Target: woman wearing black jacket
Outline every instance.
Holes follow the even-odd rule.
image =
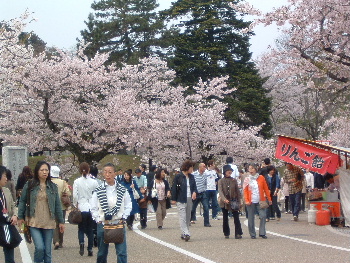
[[[163,220],[165,219],[166,215],[166,198],[170,198],[170,189],[169,184],[165,179],[165,169],[158,169],[155,176],[155,179],[151,181],[147,188],[152,189],[156,189],[157,193],[157,196],[152,198],[152,191],[150,190],[148,196],[149,203],[151,202],[153,205],[155,212],[156,210],[156,215],[157,225],[159,230],[162,230],[163,226]]]
[[[186,160],[181,167],[181,171],[174,179],[172,186],[172,203],[177,205],[179,215],[180,227],[182,232],[181,239],[188,241],[190,238],[189,226],[190,224],[192,205],[192,200],[195,200],[197,191],[196,183],[194,177],[191,173],[193,172],[194,163],[190,160]]]

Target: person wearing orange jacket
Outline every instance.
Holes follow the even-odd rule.
[[[267,198],[269,205],[271,205],[272,201],[270,196],[270,192],[264,176],[257,173],[258,170],[256,164],[249,164],[249,176],[246,177],[244,182],[243,187],[245,202],[248,214],[248,225],[249,233],[252,239],[256,239],[255,222],[255,211],[257,210],[259,214],[260,221],[259,232],[259,236],[264,239],[267,239],[265,226],[266,222],[267,205],[266,208],[261,207]]]

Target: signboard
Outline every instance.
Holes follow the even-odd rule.
[[[339,155],[333,153],[304,143],[297,140],[292,139],[279,136],[276,149],[276,158],[280,159],[293,164],[301,167],[310,169],[310,170],[321,174],[325,174],[327,172],[334,174],[337,169],[340,165]]]

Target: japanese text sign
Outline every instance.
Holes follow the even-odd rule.
[[[276,149],[276,158],[280,159],[293,164],[301,167],[310,169],[310,170],[321,174],[325,174],[327,172],[334,174],[336,170],[339,166],[339,159],[338,155],[328,151],[312,146],[291,138],[287,138],[279,136]]]

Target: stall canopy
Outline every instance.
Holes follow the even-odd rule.
[[[302,139],[290,137],[282,135],[278,135],[278,139],[276,148],[276,152],[275,156],[279,159],[288,162],[306,169],[307,168],[315,172],[322,174],[329,173],[334,174],[338,168],[342,165],[340,155],[344,154],[347,163],[347,155],[350,154],[350,151],[346,150],[343,148],[326,145],[318,142]]]

